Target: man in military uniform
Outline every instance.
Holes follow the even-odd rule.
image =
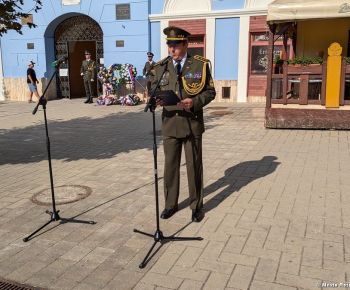
[[[147,94],[149,95],[151,88],[151,84],[153,76],[153,67],[155,64],[154,60],[153,62],[153,58],[154,54],[151,52],[147,52],[148,61],[145,64],[143,70],[143,75],[146,77],[147,81]]]
[[[162,130],[165,159],[164,182],[165,208],[161,214],[161,218],[166,219],[175,214],[178,208],[178,204],[180,177],[180,166],[182,146],[184,146],[186,161],[188,179],[190,208],[192,209],[192,221],[199,222],[204,218],[203,203],[203,179],[202,156],[202,135],[204,131],[203,107],[213,100],[216,94],[211,75],[208,60],[200,56],[192,56],[187,54],[188,42],[188,32],[177,27],[171,26],[164,29],[164,33],[167,37],[168,52],[171,57],[166,58],[154,65],[155,75],[152,85],[153,90],[165,69],[165,73],[160,81],[160,90],[175,93],[178,99],[177,105],[168,105],[163,101],[158,100],[156,105],[163,105],[162,120]]]
[[[92,83],[94,82],[95,72],[96,67],[95,63],[91,58],[91,54],[89,51],[85,51],[85,60],[82,61],[81,70],[80,69],[81,75],[83,78],[86,96],[86,101],[83,103],[93,103],[93,94]]]

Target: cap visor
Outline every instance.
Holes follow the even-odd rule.
[[[181,40],[167,40],[166,44],[169,45],[174,45],[184,42]]]

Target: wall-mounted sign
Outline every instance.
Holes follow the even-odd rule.
[[[119,20],[125,20],[130,19],[130,4],[117,4],[116,7],[116,19]]]
[[[59,68],[59,73],[60,77],[68,77],[68,69],[61,68],[60,70]]]
[[[33,23],[33,16],[32,14],[28,14],[28,16],[26,17],[22,17],[21,20],[21,24],[23,25],[27,25],[29,23]]]
[[[116,47],[124,47],[124,40],[117,40],[116,43]]]
[[[34,49],[34,43],[27,43],[27,49]]]

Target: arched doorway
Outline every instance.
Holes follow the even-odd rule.
[[[62,69],[68,69],[67,75],[58,77],[58,95],[62,97],[74,98],[79,97],[84,97],[85,95],[83,80],[80,74],[80,69],[81,63],[84,58],[84,51],[89,50],[97,65],[101,64],[99,59],[103,58],[103,33],[101,28],[97,22],[88,16],[82,15],[74,16],[63,21],[58,25],[54,33],[55,49],[56,60],[64,56],[69,60],[60,67]],[[61,69],[62,75],[64,71]]]

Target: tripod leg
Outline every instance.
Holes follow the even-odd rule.
[[[150,237],[154,237],[154,235],[141,231],[140,230],[134,229],[134,232],[137,233],[145,235]]]
[[[144,259],[140,264],[139,267],[140,269],[144,268],[147,264],[148,261],[147,261],[154,248],[157,243],[157,241],[154,241],[154,242],[147,254]]]
[[[164,237],[164,240],[171,241],[190,241],[195,240],[200,241],[204,239],[201,237],[175,237],[169,236],[171,237]]]
[[[32,236],[33,236],[48,225],[55,220],[51,219],[50,220],[38,229],[28,236],[23,239],[24,243],[25,242],[29,241]]]

